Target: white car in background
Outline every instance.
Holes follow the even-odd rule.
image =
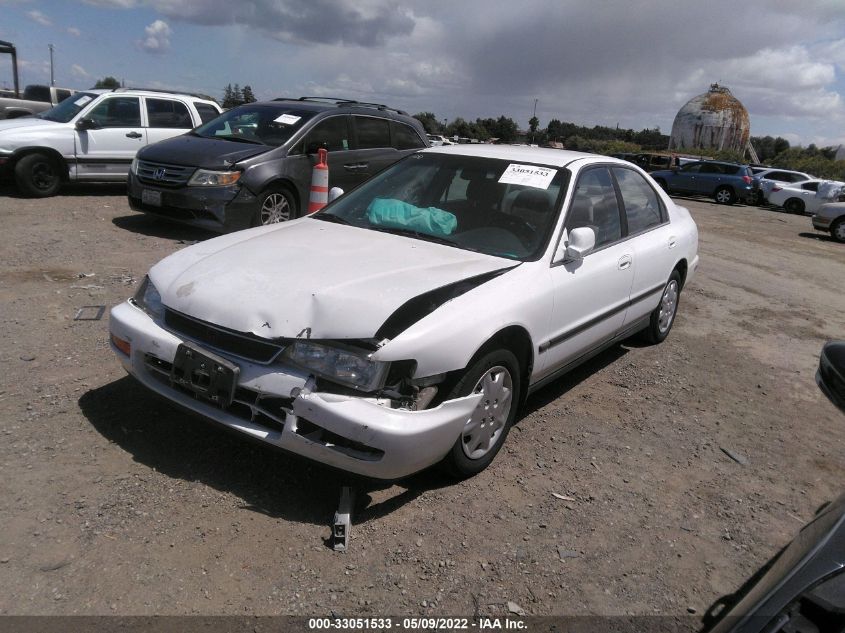
[[[0,121],[0,171],[13,175],[19,192],[32,197],[46,197],[56,195],[66,181],[97,182],[126,182],[130,166],[138,150],[148,145],[186,132],[220,114],[221,108],[209,98],[189,94],[122,88],[111,90],[92,90],[76,93],[52,108],[33,116]]]
[[[845,183],[820,179],[811,179],[787,185],[776,185],[771,189],[768,199],[770,204],[781,207],[789,213],[802,214],[812,214],[817,211],[822,204],[834,201],[844,186],[845,188]]]
[[[755,167],[752,184],[755,193],[754,204],[762,204],[768,201],[768,197],[772,189],[776,186],[782,186],[784,183],[789,184],[815,179],[813,176],[802,172],[775,168],[756,169]]]
[[[401,160],[312,216],[222,236],[181,250],[152,267],[135,297],[113,308],[110,320],[111,345],[127,371],[152,391],[208,419],[268,443],[340,469],[382,479],[400,478],[442,461],[458,478],[473,475],[488,466],[500,449],[525,397],[604,349],[638,332],[653,344],[665,339],[674,323],[681,290],[698,268],[698,231],[688,211],[671,200],[645,172],[630,163],[606,157],[560,150],[483,145],[429,148]]]

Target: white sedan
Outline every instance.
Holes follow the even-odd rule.
[[[768,196],[769,204],[782,207],[789,213],[802,214],[814,214],[822,204],[835,201],[836,195],[845,185],[844,183],[819,179],[811,179],[787,185],[779,183],[772,188]]]
[[[461,145],[427,149],[402,160],[314,215],[282,224],[228,234],[181,250],[153,266],[135,297],[113,308],[110,321],[111,344],[126,370],[152,391],[208,419],[268,443],[343,470],[382,479],[397,479],[441,462],[458,478],[476,474],[489,465],[503,444],[525,397],[609,346],[637,333],[656,344],[670,334],[682,289],[698,268],[698,231],[687,210],[671,201],[644,171],[622,160],[574,152],[511,146]]]

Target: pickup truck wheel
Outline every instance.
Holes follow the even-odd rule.
[[[55,195],[61,187],[61,176],[59,166],[55,160],[41,153],[34,153],[22,157],[15,166],[14,172],[16,183],[21,192],[32,197],[47,197]]]
[[[664,287],[659,304],[651,314],[649,324],[642,332],[642,337],[646,342],[657,344],[666,339],[672,327],[678,308],[681,286],[679,273],[675,269]]]
[[[797,198],[791,198],[786,200],[783,206],[786,211],[790,213],[804,215],[805,206],[803,201]]]
[[[720,204],[732,205],[736,200],[736,196],[732,188],[725,186],[718,188],[715,192],[714,197],[715,201]]]
[[[252,221],[252,226],[264,226],[276,223],[284,222],[297,217],[297,212],[296,203],[291,193],[283,187],[274,187],[263,192],[258,198],[258,207]]]
[[[830,230],[831,236],[836,241],[841,243],[845,243],[845,218],[840,218],[832,225]]]
[[[482,392],[483,397],[466,423],[460,435],[444,461],[447,470],[456,477],[465,478],[479,473],[491,463],[503,444],[515,419],[521,396],[520,369],[516,356],[508,350],[500,349],[488,353],[473,363],[454,387],[447,400]]]

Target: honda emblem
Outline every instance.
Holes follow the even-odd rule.
[[[165,168],[157,168],[154,172],[153,176],[157,180],[162,180],[165,176],[166,172]]]

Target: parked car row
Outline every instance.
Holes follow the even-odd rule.
[[[748,201],[752,196],[752,170],[746,165],[718,161],[702,160],[688,163],[679,167],[674,167],[670,169],[653,171],[651,175],[660,186],[670,194],[700,195],[711,197],[719,204],[732,204],[739,200]]]

